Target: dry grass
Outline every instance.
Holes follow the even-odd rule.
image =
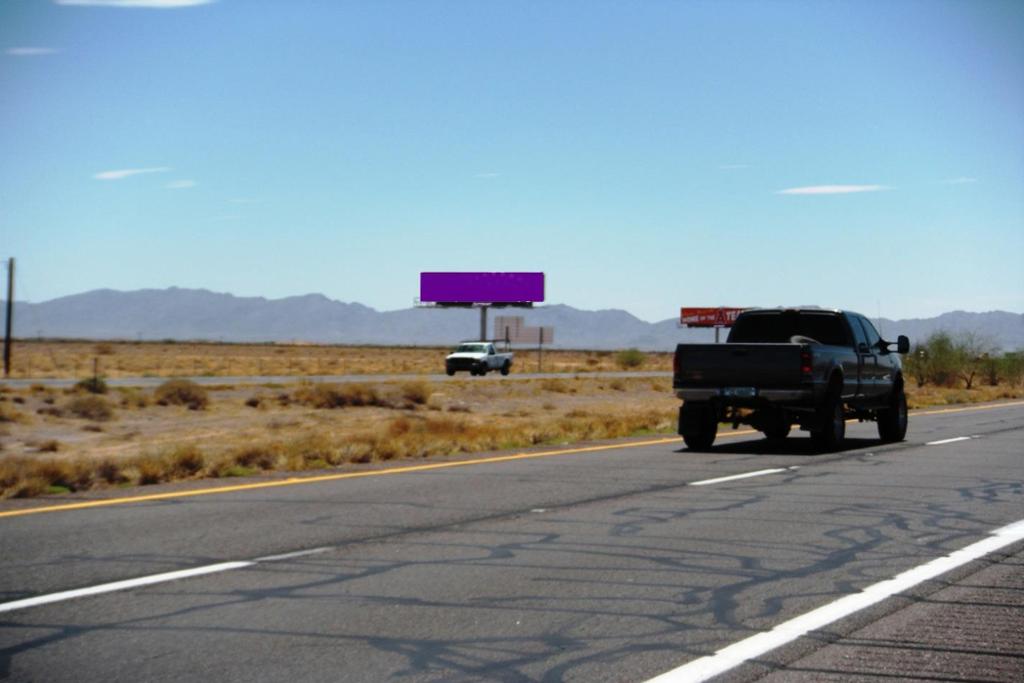
[[[304,384],[291,390],[257,394],[257,411],[246,405],[252,389],[221,387],[208,391],[206,411],[170,411],[153,405],[147,394],[117,390],[122,404],[132,407],[104,426],[81,423],[70,407],[74,401],[104,402],[111,409],[117,401],[94,395],[74,395],[58,405],[50,405],[51,393],[35,388],[0,392],[0,410],[10,419],[0,426],[0,497],[21,497],[116,486],[145,485],[192,478],[250,476],[269,471],[303,471],[406,458],[434,457],[610,438],[647,433],[672,434],[678,405],[667,380],[644,378],[603,379],[583,376],[576,379],[552,378],[512,382],[400,382],[350,385]],[[908,389],[909,401],[914,407],[1021,397],[1021,389],[983,387],[973,390]],[[31,419],[31,412],[48,411],[43,419]],[[12,401],[21,398],[26,413]]]
[[[114,417],[114,412],[112,407],[108,401],[101,396],[95,395],[89,395],[75,398],[68,402],[66,406],[66,411],[77,417],[97,422],[107,421]]]
[[[26,414],[14,407],[9,405],[5,402],[0,402],[0,423],[24,423],[30,421]]]
[[[934,406],[939,406],[965,404],[1024,398],[1024,387],[1002,386],[976,386],[970,389],[938,387],[928,385],[920,388],[912,386],[906,388],[908,406],[912,409]]]

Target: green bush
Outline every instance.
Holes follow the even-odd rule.
[[[104,394],[108,393],[108,387],[103,378],[94,376],[81,380],[75,384],[74,389],[77,391],[86,392],[94,394]]]
[[[646,359],[644,354],[634,347],[617,353],[615,357],[616,363],[623,369],[631,369],[639,367],[644,364]]]

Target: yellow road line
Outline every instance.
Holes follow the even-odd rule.
[[[641,447],[676,442],[680,439],[676,437],[621,444],[615,444],[529,453],[523,453],[449,462],[397,467],[386,469],[291,478],[280,480],[206,488],[64,504],[0,512],[0,518],[63,511],[67,511],[143,502],[227,493],[278,487],[301,485],[339,480],[409,473],[474,465],[490,464],[520,460],[616,449]],[[754,433],[748,432],[733,432],[733,434]]]
[[[996,409],[1009,407],[1024,406],[1024,401],[1020,401],[989,405],[967,407],[944,409],[926,411],[914,410],[910,415],[932,415],[952,413],[980,411]]]
[[[295,477],[281,480],[196,489],[56,505],[5,511],[0,511],[0,518],[46,513],[78,510],[126,504],[218,494],[359,478],[410,473],[475,465],[480,465],[581,453],[649,446],[678,442],[678,437],[638,442],[515,454],[450,462],[398,467],[379,470],[340,473],[307,477]],[[983,410],[1017,406],[1024,406],[1024,401],[993,405],[959,408],[922,412],[914,411],[912,415],[929,415]],[[740,430],[719,434],[719,438],[757,434],[757,430]]]

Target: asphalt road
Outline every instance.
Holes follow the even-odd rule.
[[[688,453],[678,439],[652,438],[498,458],[400,463],[391,470],[354,470],[315,480],[247,480],[258,487],[211,491],[225,483],[182,485],[0,505],[0,680],[366,680],[644,681],[710,657],[728,645],[746,652],[750,639],[834,606],[841,599],[959,551],[985,546],[984,553],[818,628],[725,669],[725,680],[787,679],[787,667],[825,657],[839,679],[850,662],[827,654],[869,628],[899,630],[903,614],[982,571],[1004,571],[991,581],[1021,581],[1024,542],[1000,529],[1024,520],[1024,404],[1020,403],[913,414],[907,443],[880,445],[872,425],[849,425],[850,448],[837,454],[815,455],[802,435],[774,448],[750,433],[723,437],[711,453]],[[946,680],[1018,680],[1024,671],[1024,641],[1011,635],[1008,654],[989,668],[934,676]],[[115,587],[104,593],[73,598],[59,592],[190,569],[208,574]],[[863,680],[905,679],[908,669],[884,648],[867,649],[877,660]],[[939,633],[931,647],[947,654],[956,633]],[[118,504],[115,497],[141,494],[168,497]],[[930,605],[941,615],[951,608],[955,598]],[[992,623],[991,639],[1008,637]],[[684,671],[671,680],[696,680]]]
[[[514,372],[504,377],[498,372],[491,372],[483,377],[475,377],[466,372],[460,372],[453,376],[442,374],[376,374],[354,375],[329,375],[203,376],[182,377],[206,386],[235,385],[291,384],[301,382],[360,383],[410,381],[422,380],[434,382],[464,380],[479,381],[502,381],[561,378],[570,379],[578,377],[593,378],[652,378],[671,377],[672,373],[667,371],[624,371],[620,372],[548,373]],[[26,378],[0,380],[0,384],[16,388],[25,388],[36,385],[58,388],[66,388],[74,385],[79,379]],[[169,377],[123,377],[106,379],[109,386],[154,388],[167,381]]]

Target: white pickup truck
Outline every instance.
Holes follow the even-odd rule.
[[[470,374],[483,376],[493,370],[499,370],[502,375],[508,375],[513,361],[513,353],[501,353],[497,352],[493,343],[485,342],[463,342],[445,359],[446,373],[452,377],[457,371],[468,370]]]

